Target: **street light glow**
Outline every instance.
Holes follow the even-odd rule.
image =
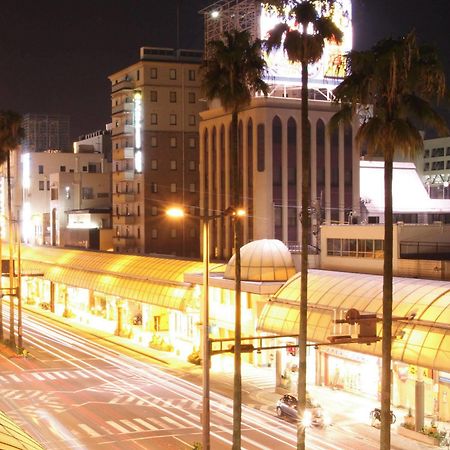
[[[216,11],[212,11],[211,16],[214,20],[215,19],[219,17],[219,11],[215,10]]]
[[[178,207],[173,207],[166,210],[166,215],[168,215],[170,217],[177,218],[184,217],[185,215],[184,210]]]

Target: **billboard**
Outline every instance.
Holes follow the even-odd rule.
[[[334,8],[333,20],[344,33],[343,41],[339,45],[334,42],[326,42],[321,60],[318,62],[309,66],[309,87],[318,89],[328,87],[332,87],[340,82],[337,78],[342,78],[344,75],[343,67],[340,66],[344,54],[352,49],[351,0],[336,0]],[[301,65],[298,63],[290,63],[284,53],[282,48],[265,55],[268,67],[268,71],[267,82],[288,85],[299,85],[301,82]],[[260,39],[266,39],[270,30],[281,21],[273,7],[266,5],[261,5],[260,28]],[[286,21],[293,29],[298,27],[293,19],[287,19],[288,15],[286,9]]]

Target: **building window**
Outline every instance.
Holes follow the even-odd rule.
[[[177,144],[177,138],[175,137],[171,137],[170,140],[170,147],[172,148],[176,148]]]
[[[150,101],[153,102],[157,102],[157,91],[155,90],[151,90],[150,93]]]
[[[196,96],[194,92],[189,92],[188,95],[188,102],[192,104],[196,103]]]
[[[433,148],[431,154],[432,157],[439,157],[444,156],[444,147],[439,147],[441,148]]]
[[[444,161],[436,161],[432,163],[432,170],[443,170],[444,168]]]
[[[428,158],[430,156],[430,152],[429,149],[426,149],[424,152],[424,158]]]
[[[195,148],[196,146],[196,139],[194,138],[189,138],[189,148]]]
[[[157,239],[158,235],[158,233],[157,229],[152,229],[151,231],[151,235],[152,239]]]
[[[150,71],[150,78],[153,79],[157,79],[157,68],[151,68]]]
[[[191,126],[195,126],[196,124],[196,116],[194,115],[189,115],[188,120],[188,124]]]
[[[156,206],[152,206],[151,209],[151,215],[153,216],[157,216],[158,213],[157,208]]]
[[[177,234],[176,229],[171,229],[171,238],[176,238]]]
[[[109,193],[97,193],[97,198],[109,198]]]
[[[170,186],[170,192],[172,193],[176,193],[177,191],[176,183],[171,183]]]
[[[330,256],[355,257],[362,258],[374,258],[379,259],[384,257],[384,241],[377,239],[329,239],[327,241],[327,255]]]
[[[430,166],[429,162],[426,162],[424,165],[424,171],[428,171],[429,170],[429,166]]]
[[[158,188],[156,183],[152,182],[151,185],[151,191],[152,193],[156,193],[158,192]]]
[[[152,136],[151,139],[151,146],[153,147],[157,147],[157,138],[156,136]]]
[[[191,69],[189,70],[188,71],[188,80],[191,81],[195,81],[196,77],[196,73],[195,70]]]
[[[191,171],[195,171],[196,169],[196,162],[194,160],[190,160],[189,163],[189,170]]]
[[[93,199],[94,197],[93,192],[93,188],[89,187],[83,187],[82,189],[81,196],[82,194],[82,199]]]
[[[137,205],[137,216],[140,216],[140,205]]]
[[[50,189],[50,182],[48,179],[46,182],[46,190],[49,191]]]
[[[177,161],[175,160],[171,160],[170,163],[170,169],[173,170],[177,170]]]
[[[191,228],[189,231],[189,235],[191,238],[195,238],[196,236],[196,232],[195,228]]]
[[[140,227],[138,227],[137,230],[137,238],[140,239]]]
[[[170,114],[169,119],[170,126],[171,125],[176,125],[177,121],[177,117],[176,114]]]
[[[176,80],[176,69],[170,69],[169,74],[170,81],[171,80]]]
[[[136,80],[139,81],[140,79],[140,70],[137,70],[136,75]]]
[[[58,189],[56,188],[52,188],[51,191],[51,200],[58,200]]]
[[[45,186],[45,185],[44,181],[39,181],[39,190],[42,191],[44,190]]]
[[[177,95],[176,91],[170,91],[169,94],[169,102],[172,103],[176,103],[177,101]]]
[[[44,167],[43,165],[39,165],[38,168],[38,174],[43,174],[44,172]]]
[[[265,147],[264,134],[264,125],[260,123],[257,127],[257,170],[262,173],[265,169],[265,152],[264,145]]]
[[[140,191],[140,183],[137,183],[137,192],[139,195]]]
[[[88,167],[86,166],[82,166],[82,172],[87,172],[88,171]]]
[[[196,184],[192,183],[189,186],[189,192],[191,193],[195,193],[195,185]]]
[[[151,162],[151,169],[153,170],[157,170],[158,168],[158,161],[156,159],[152,159]]]
[[[60,166],[60,172],[66,172],[66,166]]]
[[[446,156],[450,156],[450,147],[447,147],[446,150]]]
[[[447,161],[446,168],[446,169],[450,169],[450,161]]]
[[[151,113],[151,123],[152,125],[156,125],[158,122],[158,118],[156,113]]]

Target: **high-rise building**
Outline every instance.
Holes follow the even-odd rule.
[[[298,249],[301,238],[301,222],[302,158],[300,113],[301,109],[301,68],[299,64],[291,64],[281,50],[265,56],[268,66],[266,81],[270,86],[268,97],[255,96],[247,107],[239,112],[239,158],[243,204],[247,212],[244,222],[244,242],[266,238],[281,239],[292,250]],[[359,153],[353,151],[357,123],[334,130],[330,130],[329,121],[338,108],[332,101],[332,91],[339,82],[337,78],[339,57],[351,48],[351,5],[349,0],[339,0],[335,5],[335,20],[344,32],[342,45],[326,44],[321,61],[309,67],[309,121],[311,128],[311,161],[310,174],[313,235],[310,243],[317,248],[317,232],[321,223],[344,223],[350,213],[358,216],[360,206],[359,191]],[[231,205],[231,189],[229,139],[232,114],[215,101],[209,104],[209,109],[200,114],[200,206],[210,211],[222,211]],[[247,30],[253,38],[265,38],[267,33],[280,19],[269,6],[249,0],[221,0],[202,10],[205,20],[205,44],[214,39],[221,39],[224,31],[236,29]],[[211,253],[220,258],[230,257],[233,246],[230,219],[218,219],[211,226]]]
[[[72,148],[70,140],[70,120],[69,116],[60,114],[44,114],[28,113],[23,115],[23,127],[25,136],[21,146],[24,153],[49,151],[49,149],[65,152],[70,152]]]
[[[198,215],[199,193],[198,162],[198,125],[199,113],[204,107],[200,99],[200,85],[199,68],[202,58],[202,51],[143,47],[140,51],[140,58],[138,62],[109,76],[112,86],[113,215],[114,250],[119,252],[138,253],[161,253],[193,256],[199,254],[199,220],[169,221],[164,213],[166,209],[175,204],[182,207],[191,215]]]

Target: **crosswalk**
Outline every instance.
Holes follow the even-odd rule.
[[[165,416],[151,417],[140,417],[112,420],[108,420],[101,425],[103,426],[97,428],[94,424],[80,423],[77,424],[78,430],[78,434],[86,435],[91,438],[97,438],[105,435],[120,434],[139,433],[157,431],[188,429],[194,425],[187,420],[180,417],[173,418],[166,415]]]
[[[202,408],[202,404],[201,400],[193,400],[185,398],[162,399],[153,397],[149,400],[142,399],[138,397],[131,395],[118,395],[110,400],[108,403],[111,404],[128,404],[139,405],[149,405],[149,401],[153,406],[155,406],[172,409],[191,410],[199,410]]]
[[[6,373],[0,374],[0,384],[27,383],[31,381],[42,381],[40,382],[56,381],[74,379],[78,379],[82,378],[86,379],[90,378],[90,374],[85,371],[81,370],[76,370],[72,371],[51,371],[29,372],[24,372],[19,375],[18,374]]]

